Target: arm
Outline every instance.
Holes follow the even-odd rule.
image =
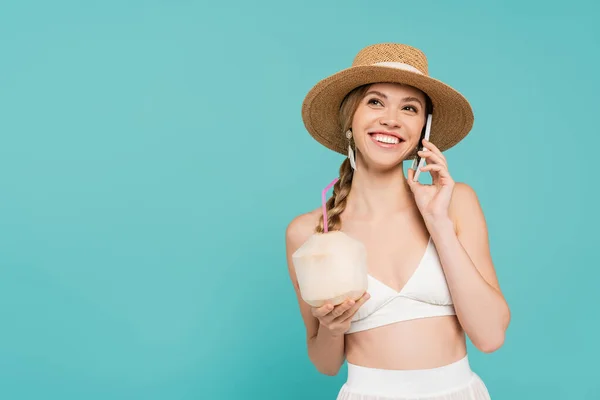
[[[427,226],[438,251],[459,321],[474,345],[483,352],[493,352],[502,346],[510,320],[510,310],[501,292],[490,253],[487,228],[483,213],[476,195],[471,187],[463,183],[456,183],[450,209],[451,217],[426,220]],[[452,220],[456,220],[456,231]]]
[[[344,348],[345,341],[344,334],[338,335],[332,335],[329,330],[324,328],[316,317],[313,316],[311,308],[301,297],[295,271],[292,260],[292,255],[312,233],[314,218],[309,214],[304,214],[294,219],[288,226],[286,232],[286,252],[288,271],[295,291],[301,314],[306,330],[306,335],[309,358],[320,373],[333,376],[337,374],[345,359]]]

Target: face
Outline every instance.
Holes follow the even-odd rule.
[[[413,87],[390,83],[380,83],[371,85],[360,102],[352,120],[352,133],[358,150],[357,161],[379,168],[391,168],[396,166],[409,156],[418,144],[426,121],[425,96],[421,91]]]

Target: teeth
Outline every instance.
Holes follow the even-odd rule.
[[[374,134],[373,137],[376,141],[386,143],[392,144],[396,144],[399,143],[399,139],[396,137],[387,135],[379,134]]]

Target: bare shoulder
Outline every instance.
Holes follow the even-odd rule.
[[[295,271],[292,259],[292,255],[314,232],[318,222],[319,215],[319,209],[314,209],[314,210],[301,214],[293,218],[289,223],[286,229],[285,235],[286,255],[289,273],[295,288],[298,289]]]
[[[456,182],[455,184],[454,191],[452,197],[451,208],[462,208],[471,206],[474,202],[478,202],[477,195],[473,187],[468,184],[464,182]]]
[[[297,249],[305,241],[312,235],[317,224],[320,213],[319,214],[320,209],[318,208],[299,215],[293,218],[289,223],[286,229],[286,243],[287,245]]]
[[[460,233],[461,225],[464,225],[469,222],[464,220],[483,219],[483,212],[476,192],[469,184],[462,182],[456,182],[455,185],[450,206],[450,214],[453,220],[458,233]]]
[[[450,206],[450,214],[455,226],[458,238],[464,248],[481,274],[488,283],[499,290],[499,285],[496,274],[490,248],[488,227],[484,213],[476,191],[469,185],[463,182],[456,182]]]

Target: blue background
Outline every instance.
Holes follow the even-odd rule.
[[[337,377],[320,376],[308,360],[302,323],[286,267],[284,237],[286,225],[296,215],[320,206],[320,191],[335,177],[343,157],[318,145],[304,129],[299,112],[304,95],[320,79],[350,65],[355,54],[367,44],[392,41],[415,45],[428,55],[431,75],[453,85],[471,101],[477,120],[467,139],[446,153],[455,179],[469,183],[477,191],[488,221],[494,262],[513,317],[503,348],[485,355],[469,344],[471,364],[487,384],[493,399],[599,399],[597,359],[600,354],[598,310],[598,133],[599,47],[598,8],[590,2],[506,2],[494,5],[477,2],[324,2],[72,1],[25,1],[1,2],[0,17],[0,399],[333,399],[345,378],[345,366]]]

